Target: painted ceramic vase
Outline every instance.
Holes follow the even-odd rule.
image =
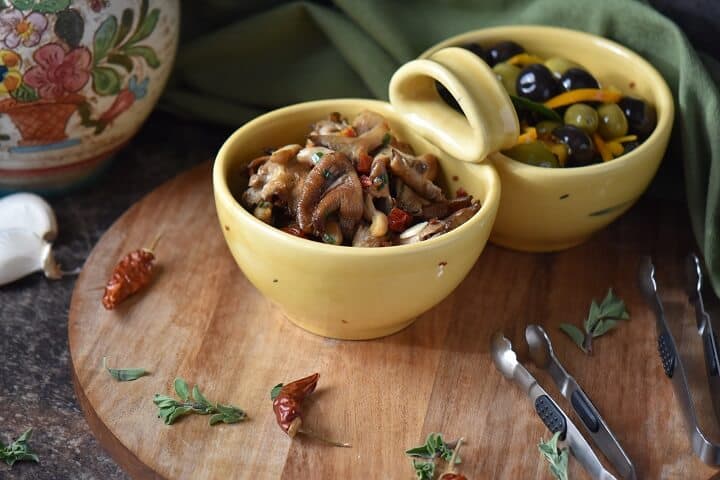
[[[149,114],[159,97],[170,72],[177,45],[179,24],[179,1],[172,0],[4,0],[0,5],[7,5],[0,12],[0,192],[17,190],[58,191],[91,177],[131,138]]]

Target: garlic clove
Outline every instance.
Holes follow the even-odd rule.
[[[0,199],[0,230],[20,228],[28,230],[34,233],[40,238],[50,242],[54,241],[58,233],[58,229],[56,217],[50,205],[40,196],[30,193],[17,193]]]
[[[52,245],[31,231],[20,228],[0,230],[0,286],[10,283],[37,271],[43,271],[47,278],[58,279],[63,276],[59,266],[55,261],[52,250]]]

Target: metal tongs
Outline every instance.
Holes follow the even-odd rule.
[[[655,277],[655,268],[650,257],[644,257],[641,262],[639,272],[639,286],[646,300],[655,312],[658,350],[665,373],[672,381],[677,401],[681,404],[684,419],[693,451],[705,463],[711,465],[720,465],[720,446],[708,439],[699,424],[697,414],[689,388],[686,370],[678,351],[677,344],[668,325],[663,306],[658,293]],[[699,259],[692,253],[687,259],[686,266],[688,299],[695,306],[698,334],[702,336],[707,376],[716,417],[720,411],[720,378],[718,370],[718,342],[712,326],[710,318],[705,309],[702,296],[702,274]]]
[[[492,336],[491,349],[494,363],[497,369],[507,378],[515,381],[529,397],[539,417],[552,433],[561,432],[560,438],[564,439],[573,455],[594,480],[602,480],[617,479],[603,465],[586,440],[569,417],[546,392],[537,381],[518,360],[511,343],[500,331]],[[525,331],[533,359],[540,366],[548,369],[564,396],[570,400],[573,407],[598,445],[625,479],[636,479],[634,467],[587,396],[557,360],[544,330],[537,325],[529,325]]]

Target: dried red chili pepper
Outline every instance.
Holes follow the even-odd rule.
[[[440,480],[468,480],[466,479],[468,478],[461,474],[453,473],[444,473],[440,478]]]
[[[412,220],[412,216],[403,210],[393,206],[388,216],[388,226],[391,231],[398,233],[400,233],[407,229],[410,224]]]
[[[351,126],[348,126],[340,131],[340,135],[341,135],[345,137],[357,137],[357,133],[355,129]]]
[[[302,422],[302,403],[305,398],[315,390],[320,375],[316,373],[283,386],[278,394],[273,401],[273,407],[278,425],[292,438],[298,431]]]
[[[299,433],[304,434],[333,445],[343,447],[351,447],[346,443],[331,441],[317,435],[309,431],[301,429],[302,423],[302,401],[315,390],[319,377],[319,373],[316,373],[285,385],[281,384],[275,387],[271,393],[271,397],[273,401],[273,410],[275,414],[277,423],[280,427],[289,437],[293,438]],[[275,392],[279,387],[279,391]]]
[[[155,256],[153,250],[159,238],[159,236],[153,243],[152,248],[145,248],[134,251],[126,255],[114,268],[111,276],[106,285],[102,301],[103,306],[108,310],[112,310],[128,297],[141,289],[151,282],[154,270]]]

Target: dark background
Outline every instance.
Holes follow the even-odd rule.
[[[67,342],[67,317],[74,278],[52,282],[37,274],[0,289],[0,441],[7,442],[31,426],[36,429],[31,445],[41,458],[41,464],[21,463],[11,469],[0,464],[0,479],[11,478],[59,480],[68,479],[126,479],[126,475],[105,453],[89,431],[72,390]],[[228,128],[198,123],[156,111],[129,145],[117,155],[107,172],[91,186],[51,201],[59,221],[60,235],[56,242],[56,257],[67,268],[80,266],[102,234],[129,206],[160,184],[186,169],[211,158],[230,132]],[[720,0],[652,0],[650,4],[677,21],[697,48],[720,60]],[[196,18],[202,10],[195,12],[191,2],[184,3],[183,19]],[[243,9],[242,2],[226,4],[236,12]],[[219,19],[207,18],[204,24],[208,28]],[[187,27],[184,34],[195,33]]]

